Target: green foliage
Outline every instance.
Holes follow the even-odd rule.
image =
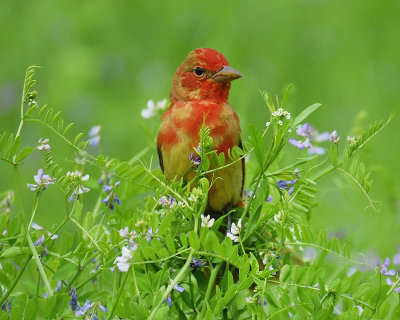
[[[142,162],[139,155],[127,162],[87,152],[89,142],[82,133],[75,135],[69,133],[72,126],[53,107],[37,106],[33,68],[28,68],[21,105],[20,125],[16,134],[0,133],[0,159],[16,170],[15,191],[7,190],[0,194],[0,230],[7,230],[0,237],[0,282],[3,292],[0,303],[12,318],[64,318],[82,316],[105,318],[165,319],[289,319],[362,319],[375,318],[396,319],[400,313],[397,289],[399,280],[392,286],[386,284],[386,278],[395,279],[385,274],[382,265],[375,270],[349,272],[349,266],[367,265],[353,258],[350,246],[324,230],[316,235],[310,226],[313,208],[317,205],[317,181],[332,171],[339,171],[352,179],[367,196],[371,184],[369,172],[353,155],[385,126],[381,122],[347,147],[342,159],[334,158],[331,165],[315,156],[292,159],[289,165],[282,166],[281,162],[291,130],[301,124],[320,104],[312,105],[293,119],[285,108],[290,86],[286,92],[281,104],[268,93],[262,92],[271,116],[264,131],[249,124],[249,137],[243,142],[244,148],[231,149],[227,158],[213,150],[214,142],[207,127],[203,125],[199,133],[200,143],[193,153],[195,177],[186,184],[180,178],[169,183],[157,167]],[[221,216],[209,217],[205,212],[208,193],[214,181],[205,177],[242,159],[250,154],[243,208],[235,208]],[[42,126],[57,136],[59,144],[69,146],[75,160],[63,164],[51,148],[22,146],[22,128],[27,121]],[[32,182],[33,178],[19,176],[20,168],[33,152],[40,152],[45,169],[29,187],[34,193],[31,213],[27,215],[20,199],[24,196],[25,181]],[[65,219],[53,226],[40,227],[35,222],[49,188],[56,188],[64,201],[54,210],[65,210]],[[327,270],[327,259],[334,259],[335,270]],[[101,176],[99,184],[87,174]],[[97,199],[92,199],[85,193],[97,193]],[[309,258],[305,252],[312,249],[315,256]],[[229,230],[227,214],[234,224]]]

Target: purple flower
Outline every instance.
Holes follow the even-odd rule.
[[[189,157],[190,160],[192,164],[196,167],[198,167],[200,165],[201,161],[201,157],[199,156],[198,156],[195,158],[194,159],[194,155],[192,152]]]
[[[340,139],[340,135],[339,137],[338,134],[336,130],[335,130],[330,134],[329,139],[332,143],[337,144]]]
[[[264,201],[266,202],[272,202],[273,200],[273,198],[270,194],[267,199],[267,200]]]
[[[167,300],[168,306],[171,307],[172,306],[172,302],[171,295],[168,295]]]
[[[290,195],[293,193],[295,186],[294,188],[294,184],[298,181],[296,180],[291,180],[287,181],[283,180],[281,180],[277,182],[278,188],[287,190],[289,195]]]
[[[186,289],[178,285],[178,284],[177,282],[174,286],[174,290],[175,290],[180,293],[184,292],[185,290]]]
[[[77,301],[78,299],[76,289],[73,287],[72,287],[69,294],[70,294],[71,298],[71,300],[69,304],[70,304],[73,311],[75,311],[77,309],[78,305],[78,301]]]
[[[43,170],[41,167],[38,171],[38,174],[34,176],[34,181],[35,179],[36,184],[27,184],[27,187],[31,189],[30,190],[34,192],[37,191],[39,192],[46,189],[49,185],[54,184],[55,178],[52,178],[48,175],[44,175]]]
[[[87,299],[84,305],[85,306],[80,307],[79,304],[77,310],[75,311],[75,315],[78,316],[82,316],[84,315],[93,307],[94,303],[90,303],[90,301],[91,300]]]
[[[301,150],[308,147],[308,154],[323,154],[326,150],[320,147],[313,146],[311,142],[319,142],[328,140],[329,136],[329,132],[324,132],[320,134],[316,129],[307,123],[303,124],[305,125],[300,125],[296,130],[297,135],[306,139],[297,140],[290,138],[289,143]]]
[[[392,269],[388,271],[387,267],[390,265],[390,259],[388,258],[386,258],[384,263],[382,266],[381,264],[379,259],[378,258],[377,265],[379,268],[380,266],[380,273],[385,275],[388,276],[392,276],[396,273],[394,269]]]
[[[89,145],[97,146],[99,144],[100,140],[100,135],[99,135],[101,128],[101,126],[93,126],[89,132],[88,134],[90,137],[89,141]]]
[[[62,282],[63,281],[59,280],[55,289],[55,292],[59,292],[61,289]]]
[[[107,308],[105,307],[101,304],[100,303],[99,308],[103,313],[107,313]]]
[[[122,204],[121,203],[120,199],[119,199],[117,194],[115,191],[115,189],[119,187],[120,183],[120,181],[117,181],[113,186],[109,185],[104,185],[103,188],[105,192],[109,192],[105,199],[102,200],[102,201],[110,210],[114,210],[115,206],[114,205],[115,202],[118,205]]]
[[[42,244],[44,242],[45,238],[43,234],[42,235],[38,240],[33,243],[35,245],[33,246],[38,246]]]
[[[190,265],[191,267],[197,269],[195,268],[200,268],[204,266],[206,263],[200,260],[198,260],[195,256],[190,263]]]

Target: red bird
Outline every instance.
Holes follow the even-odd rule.
[[[185,60],[178,68],[174,76],[170,96],[171,104],[168,110],[164,113],[158,136],[157,143],[160,165],[168,180],[183,177],[185,181],[190,181],[195,175],[193,164],[190,160],[190,156],[199,143],[199,131],[205,117],[205,123],[210,129],[210,135],[214,141],[214,148],[219,153],[224,153],[226,162],[229,163],[228,150],[236,146],[242,147],[240,136],[241,131],[238,116],[228,102],[228,98],[231,81],[241,77],[241,73],[230,66],[224,56],[215,50],[206,48],[199,48],[190,52]],[[208,196],[208,211],[222,211],[228,210],[239,203],[242,195],[245,171],[244,160],[227,167],[208,174],[207,178],[212,184]]]

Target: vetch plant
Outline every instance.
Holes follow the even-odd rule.
[[[319,202],[317,182],[335,173],[359,187],[364,195],[369,209],[378,210],[377,204],[369,195],[371,180],[366,167],[357,156],[365,145],[391,121],[377,122],[359,136],[342,140],[336,131],[319,133],[307,122],[307,117],[320,107],[315,103],[296,116],[286,106],[290,86],[281,102],[264,91],[260,91],[270,116],[261,130],[252,125],[247,126],[249,137],[243,137],[243,149],[235,147],[227,152],[230,162],[214,150],[209,128],[203,125],[199,132],[200,143],[188,156],[195,170],[193,179],[185,184],[178,178],[169,183],[158,167],[152,166],[143,156],[153,145],[124,161],[88,151],[88,146],[101,144],[99,125],[91,129],[88,140],[82,140],[84,133],[72,134],[73,124],[66,121],[54,108],[41,104],[34,90],[34,67],[29,67],[26,74],[16,133],[0,132],[0,159],[15,176],[5,190],[0,190],[0,301],[5,317],[16,319],[28,318],[155,319],[398,319],[400,312],[399,302],[400,280],[397,267],[391,267],[389,258],[376,266],[368,266],[366,262],[355,258],[349,246],[323,230],[317,234],[310,226],[311,210]],[[208,195],[215,182],[214,172],[249,157],[243,203],[222,215],[207,211]],[[59,201],[53,210],[64,215],[55,225],[47,224],[42,209],[50,192],[56,193]],[[37,125],[47,130],[51,139],[37,137],[38,145],[22,146],[22,136],[28,134],[25,123]],[[143,121],[157,121],[153,116],[166,107],[166,102],[149,102],[147,109],[142,110]],[[56,151],[59,144],[70,149],[69,161],[63,161]],[[21,169],[31,163],[37,169],[26,176]],[[32,152],[39,153],[43,164],[36,164]],[[393,265],[400,265],[398,252],[392,260]],[[308,156],[303,149],[312,150]]]

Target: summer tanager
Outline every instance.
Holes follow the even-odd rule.
[[[160,165],[168,181],[177,177],[189,181],[195,176],[194,165],[190,157],[199,143],[199,131],[205,118],[205,125],[210,128],[210,134],[214,142],[214,148],[219,153],[224,153],[226,162],[229,163],[228,150],[236,146],[242,147],[240,136],[241,131],[238,116],[228,102],[228,98],[231,81],[241,77],[241,73],[230,66],[224,56],[215,50],[201,47],[190,52],[185,60],[178,68],[174,76],[170,96],[171,103],[169,109],[163,114],[157,142]],[[207,175],[211,187],[209,191],[207,211],[215,212],[228,210],[239,203],[242,195],[245,170],[244,161],[238,161],[228,167],[221,169]]]

